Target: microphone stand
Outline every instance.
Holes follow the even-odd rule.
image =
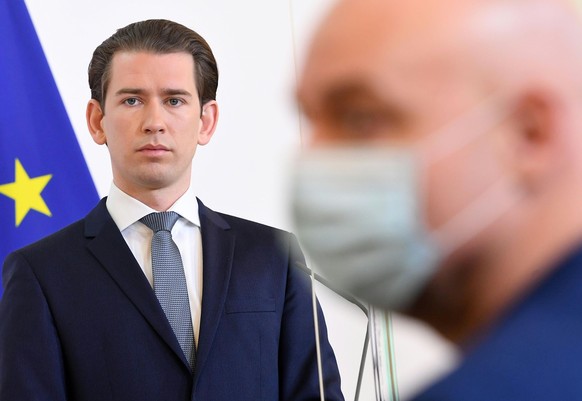
[[[399,401],[396,378],[396,371],[392,333],[391,317],[389,313],[373,308],[369,308],[363,303],[349,293],[337,288],[327,280],[318,274],[314,272],[302,262],[297,261],[296,266],[301,270],[323,285],[360,309],[366,316],[369,323],[367,327],[365,337],[361,358],[354,400],[358,401],[360,395],[362,380],[370,338],[372,336],[372,353],[375,385],[377,401]],[[382,353],[382,349],[386,349],[386,354]],[[319,332],[315,334],[319,339]]]
[[[399,397],[396,376],[396,367],[394,349],[394,343],[392,333],[392,321],[390,313],[371,306],[369,321],[371,336],[374,377],[376,396],[377,401],[399,401]]]

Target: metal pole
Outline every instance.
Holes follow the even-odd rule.
[[[399,397],[397,384],[394,345],[392,329],[392,321],[390,313],[384,311],[373,307],[370,310],[370,320],[369,318],[374,377],[376,397],[376,401],[399,401]]]

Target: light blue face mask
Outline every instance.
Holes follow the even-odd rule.
[[[403,310],[414,301],[445,257],[494,221],[512,205],[516,198],[506,199],[508,179],[502,178],[439,230],[431,231],[426,227],[423,212],[422,182],[424,166],[455,151],[487,132],[507,114],[500,114],[498,108],[480,107],[463,117],[464,130],[458,131],[460,118],[444,131],[428,138],[437,140],[409,148],[363,147],[317,149],[303,152],[296,164],[292,197],[292,211],[296,231],[304,249],[322,275],[337,287],[375,305],[392,310]],[[467,136],[467,126],[479,127]]]
[[[420,215],[418,175],[413,154],[398,150],[357,149],[315,150],[303,155],[296,169],[293,210],[296,230],[305,250],[322,274],[337,286],[373,304],[392,309],[404,308],[424,285],[441,258],[440,251],[427,234]]]

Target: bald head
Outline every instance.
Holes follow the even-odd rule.
[[[578,73],[582,65],[582,27],[579,14],[570,2],[555,0],[498,0],[483,3],[467,16],[461,29],[466,32],[465,43],[468,56],[475,60],[475,67],[481,69],[484,75],[489,75],[496,85],[503,86],[506,91],[523,89],[533,85],[550,87],[560,91],[569,88],[582,93],[582,74]]]
[[[299,98],[305,105],[308,113],[322,101],[313,95],[334,95],[343,86],[363,86],[377,96],[396,96],[404,108],[410,101],[425,108],[417,110],[424,114],[434,107],[434,98],[450,92],[453,86],[460,92],[454,95],[482,97],[493,91],[511,92],[533,86],[582,91],[582,31],[578,13],[568,1],[552,0],[344,0],[334,8],[315,36],[299,90]],[[460,104],[451,104],[450,114],[459,111]]]

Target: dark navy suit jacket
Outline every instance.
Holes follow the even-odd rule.
[[[582,400],[582,280],[582,248],[581,246],[556,266],[552,273],[518,302],[473,344],[468,347],[467,354],[460,366],[445,378],[414,399],[414,401],[567,401]]]
[[[48,400],[53,401],[175,401],[198,400],[202,401],[319,400],[311,299],[306,275],[293,266],[304,259],[293,235],[263,225],[214,212],[200,203],[203,261],[203,290],[201,324],[197,352],[197,366],[192,374],[168,322],[146,278],[108,212],[103,199],[84,219],[34,244],[13,253],[6,259],[3,274],[5,289],[0,305],[0,401]],[[323,324],[321,331],[326,400],[341,400],[340,381],[336,362]]]

